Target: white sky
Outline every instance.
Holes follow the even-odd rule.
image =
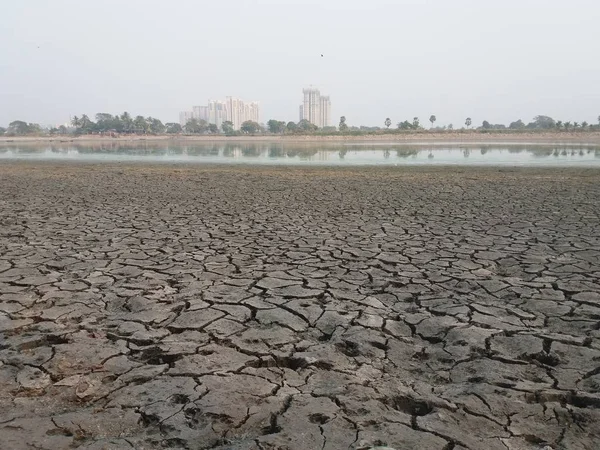
[[[344,114],[349,125],[380,125],[387,116],[395,123],[418,115],[424,124],[435,113],[439,124],[461,126],[468,115],[476,126],[484,120],[506,124],[519,118],[527,122],[540,113],[564,120],[596,122],[600,111],[600,0],[507,0],[501,1],[477,0],[287,0],[225,1],[161,0],[51,0],[4,1],[0,7],[0,126],[17,119],[44,124],[64,123],[72,115],[124,112],[158,117],[165,122],[178,120],[178,111],[230,95],[261,102],[261,119],[297,120],[302,88],[312,84],[331,96],[334,123]]]

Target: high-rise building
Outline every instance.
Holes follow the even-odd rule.
[[[227,105],[225,102],[209,100],[208,105],[208,122],[215,125],[220,128],[224,122],[228,120],[227,113]]]
[[[187,122],[193,118],[193,112],[191,111],[184,111],[179,113],[179,121],[181,126],[184,127],[187,123]]]
[[[259,123],[260,121],[260,106],[258,102],[251,102],[245,105],[245,109],[246,115],[245,120],[248,120]]]
[[[208,106],[194,106],[192,112],[193,110],[193,117],[199,120],[203,120],[208,122],[209,118]]]
[[[191,118],[195,118],[199,120],[204,120],[210,124],[216,124],[220,129],[225,121],[231,121],[234,129],[239,130],[245,121],[249,121],[260,122],[260,106],[258,102],[245,103],[243,100],[229,96],[224,102],[222,101],[209,100],[208,106],[194,106],[191,112],[180,112],[180,122],[183,127]]]
[[[300,114],[301,120],[307,120],[320,128],[330,126],[331,120],[331,104],[330,97],[321,95],[319,89],[310,88],[303,90],[304,100],[303,98],[303,103],[300,107]]]
[[[245,103],[242,99],[231,97],[227,97],[226,100],[228,121],[233,122],[233,129],[239,130],[245,121],[250,121],[259,122],[260,118],[260,107],[258,102]]]
[[[320,109],[321,123],[320,127],[322,128],[330,126],[331,122],[331,102],[329,96],[322,96],[320,99]]]

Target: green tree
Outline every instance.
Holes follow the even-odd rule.
[[[405,122],[399,122],[397,125],[398,129],[404,130],[408,130],[412,129],[413,126],[412,123],[407,120],[403,121]]]
[[[561,130],[563,126],[563,122],[559,120],[559,121],[556,122],[556,128],[559,130]]]
[[[576,129],[580,127],[580,124],[578,122],[574,122],[573,124],[573,128]]]
[[[315,131],[319,128],[304,118],[303,120],[299,121],[296,128],[298,131],[305,132],[311,132]]]
[[[171,134],[177,134],[182,132],[182,128],[180,124],[175,122],[165,123],[166,131],[166,133]]]
[[[587,121],[583,121],[581,125],[582,130],[583,129],[587,129],[587,128],[589,125]]]
[[[224,134],[229,135],[233,134],[234,132],[234,124],[230,121],[226,121],[222,123],[221,127]]]
[[[270,132],[274,134],[278,134],[282,133],[285,129],[286,125],[285,122],[279,121],[272,119],[267,122],[267,126]]]
[[[412,126],[413,129],[417,130],[421,128],[420,123],[420,121],[418,117],[414,117],[413,119]]]
[[[22,121],[18,120],[14,120],[16,121],[10,122],[8,128],[7,133],[11,135],[25,135],[30,133],[30,128],[27,122]]]
[[[467,128],[471,128],[470,127],[472,123],[472,119],[469,117],[468,117],[465,122],[465,126],[466,124]]]
[[[211,134],[218,134],[219,130],[218,126],[216,124],[212,124],[212,123],[208,125],[208,129]]]
[[[208,123],[204,120],[200,120],[196,118],[192,118],[185,124],[184,129],[186,133],[199,134],[203,134],[207,132],[209,128]]]
[[[340,118],[339,127],[338,127],[340,131],[345,131],[348,129],[348,125],[346,123],[346,118],[345,116],[341,116]]]
[[[390,125],[391,127],[392,122],[390,118],[389,117],[385,119],[384,125],[389,129]]]
[[[257,122],[251,121],[246,121],[242,123],[241,127],[241,131],[242,131],[247,134],[256,134],[260,130],[260,126]]]
[[[40,134],[44,131],[40,125],[36,123],[28,123],[29,133],[30,134]]]
[[[143,116],[139,115],[134,119],[133,124],[133,129],[137,134],[146,133],[148,130],[148,125],[145,118]]]
[[[568,121],[564,123],[564,126],[563,124],[565,130],[568,131],[571,127],[572,126],[570,121]]]
[[[537,115],[539,116],[534,117],[533,123],[535,128],[542,129],[550,129],[555,128],[556,124],[555,120],[548,116],[541,115]]]
[[[129,133],[133,132],[134,125],[134,121],[129,113],[125,111],[120,117],[121,125],[122,123],[122,128],[124,132]]]
[[[87,115],[83,114],[80,120],[79,121],[79,125],[80,131],[84,133],[90,133],[94,131],[95,125]]]
[[[490,123],[486,120],[484,120],[482,124],[482,128],[484,129],[488,129],[491,128],[491,127]]]
[[[160,134],[164,133],[166,129],[163,123],[158,119],[152,117],[148,117],[146,120],[146,129],[150,131],[151,133],[156,134]]]
[[[71,120],[71,125],[76,128],[78,128],[80,125],[80,120],[77,116],[73,116],[73,118]]]
[[[1,135],[5,134],[7,130],[5,129],[7,128],[1,127],[0,128],[0,135]]]
[[[105,132],[113,129],[113,117],[111,114],[103,113],[98,113],[95,115],[96,123],[96,130],[101,132]]]
[[[297,131],[298,127],[296,123],[292,121],[291,121],[287,123],[286,128],[288,132],[293,132]]]
[[[525,125],[521,119],[518,120],[510,123],[509,128],[512,129],[517,129],[517,130],[525,128]]]
[[[429,119],[429,121],[431,122],[431,126],[432,128],[437,119],[435,115],[431,115]]]

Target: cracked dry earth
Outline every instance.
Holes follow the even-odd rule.
[[[0,446],[4,449],[324,449],[365,449],[382,444],[398,449],[597,449],[600,444],[600,171],[561,169],[305,168],[67,165],[14,163],[0,166]]]

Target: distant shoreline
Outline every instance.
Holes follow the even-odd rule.
[[[306,143],[317,142],[398,144],[403,143],[470,143],[489,142],[558,143],[577,143],[600,144],[600,132],[537,132],[485,133],[473,131],[440,133],[432,132],[385,134],[377,134],[357,136],[337,135],[328,136],[310,135],[281,135],[233,136],[229,137],[222,135],[146,135],[124,136],[116,137],[89,135],[84,135],[76,137],[58,136],[32,136],[0,137],[0,145],[21,144],[79,144],[118,143],[122,144],[133,143],[170,143],[175,144],[225,142],[257,142],[280,143]]]

